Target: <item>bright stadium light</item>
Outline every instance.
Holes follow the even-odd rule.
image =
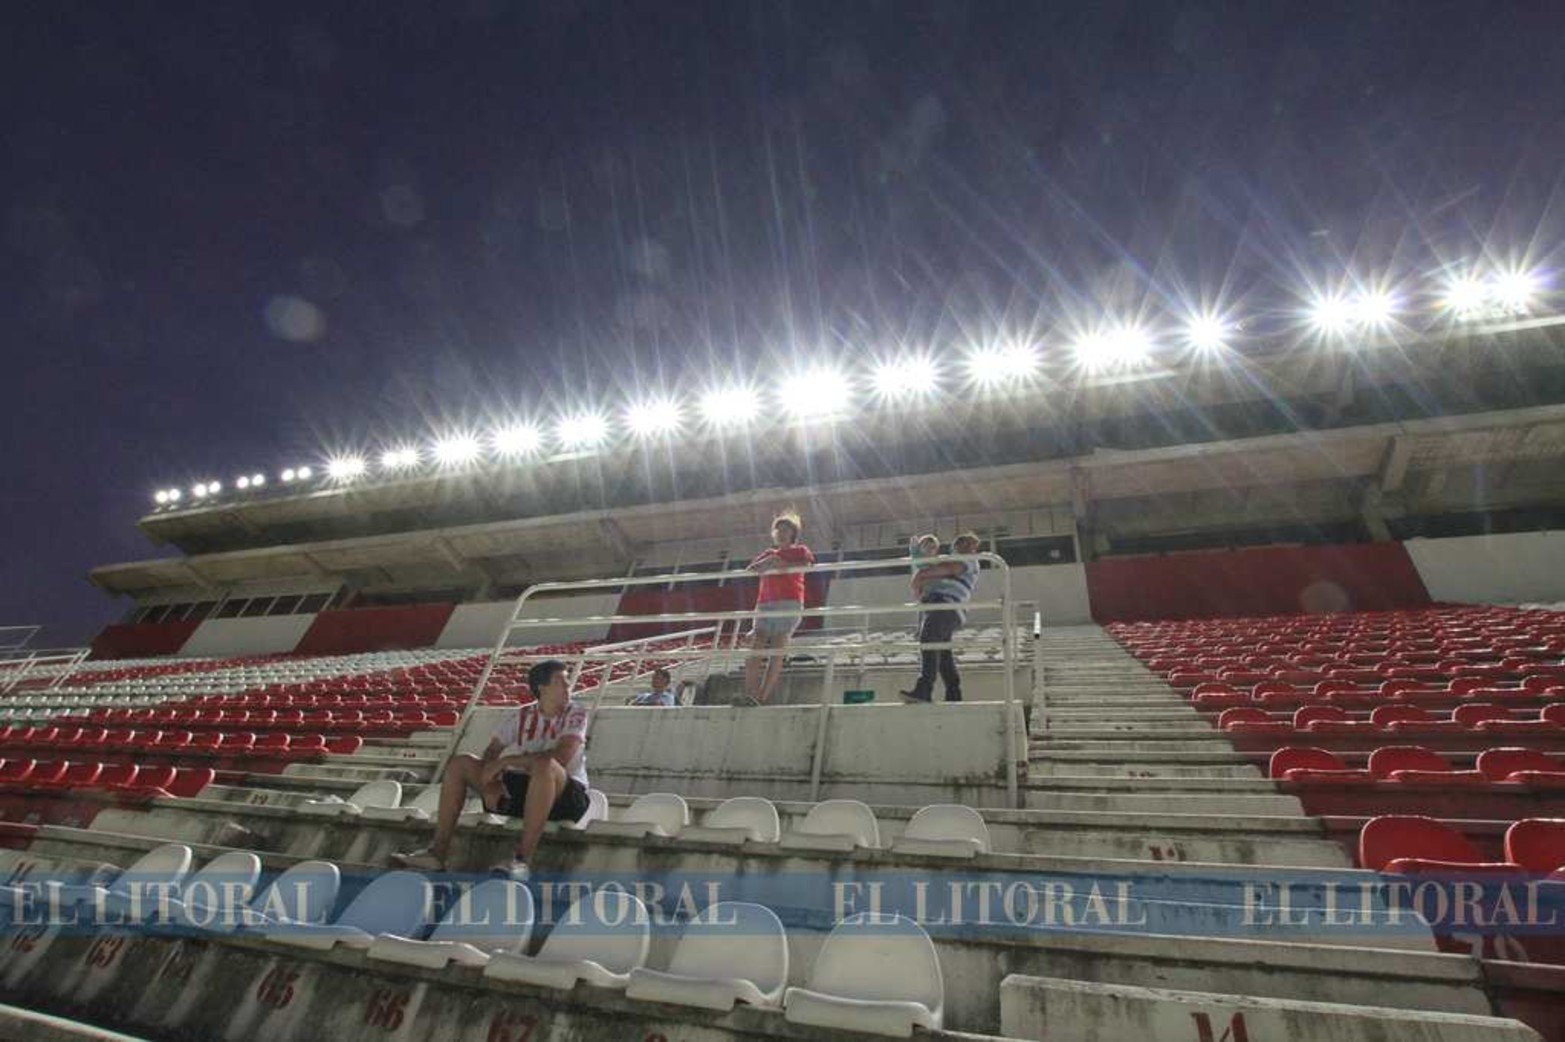
[[[1505,313],[1522,314],[1530,310],[1542,286],[1542,279],[1534,272],[1523,269],[1508,269],[1497,272],[1492,278],[1490,284],[1490,296],[1495,306]]]
[[[919,355],[901,357],[877,363],[872,373],[871,384],[875,398],[888,402],[903,401],[930,396],[938,390],[939,370],[931,357]]]
[[[250,486],[250,479],[246,476],[242,476],[236,480],[236,487],[241,490],[247,490]]]
[[[1490,299],[1490,287],[1484,280],[1471,273],[1463,273],[1454,277],[1447,283],[1440,301],[1441,308],[1458,318],[1470,318],[1478,316],[1485,311]]]
[[[465,432],[459,432],[444,436],[435,442],[432,449],[433,457],[438,464],[444,467],[457,467],[467,465],[475,460],[481,455],[482,449],[481,443],[475,435]]]
[[[159,490],[154,494],[154,499],[157,504],[163,505],[169,502],[168,492],[165,490]]]
[[[823,421],[839,417],[847,410],[851,397],[851,385],[846,374],[836,368],[822,365],[809,368],[787,377],[778,385],[777,395],[780,405],[789,418],[797,422]]]
[[[1129,368],[1147,361],[1153,346],[1152,336],[1145,329],[1132,323],[1121,323],[1103,327],[1079,337],[1071,347],[1078,366],[1089,372],[1098,372],[1115,368]]]
[[[223,488],[222,482],[214,480],[207,484],[207,490],[210,495],[215,495],[221,492]]]
[[[529,424],[514,424],[495,429],[491,432],[490,441],[493,450],[499,457],[512,459],[533,454],[541,449],[544,438],[543,432],[536,426]]]
[[[603,415],[592,412],[584,412],[560,418],[556,423],[555,432],[556,438],[560,445],[569,450],[584,450],[594,448],[606,441],[608,433],[608,421]]]
[[[1323,294],[1315,299],[1310,305],[1307,313],[1310,322],[1317,332],[1324,335],[1340,335],[1349,331],[1356,322],[1357,314],[1353,303],[1343,296],[1335,294]]]
[[[198,483],[190,490],[194,499],[203,499],[208,495],[206,483]]]
[[[172,488],[167,491],[168,502],[173,503],[179,502],[182,497],[181,489],[176,488]]]
[[[992,389],[1003,385],[1023,382],[1035,374],[1039,363],[1037,350],[1033,345],[1015,343],[980,347],[970,352],[964,362],[969,382],[980,389]]]
[[[1387,327],[1392,323],[1399,308],[1399,302],[1392,292],[1381,289],[1369,289],[1361,292],[1354,297],[1350,303],[1352,319],[1361,328],[1373,329]]]
[[[726,387],[713,389],[702,396],[699,403],[699,409],[702,419],[711,426],[718,429],[728,429],[742,427],[753,421],[760,411],[760,398],[753,389],[745,385],[733,385]]]
[[[250,484],[251,488],[258,488],[263,487],[266,483],[265,475],[260,473],[255,473],[250,476]]]
[[[669,398],[654,398],[636,402],[626,408],[624,415],[625,427],[634,435],[641,438],[650,438],[673,433],[680,427],[682,419],[679,405]]]
[[[1216,312],[1203,312],[1190,317],[1184,326],[1183,337],[1187,346],[1198,351],[1209,352],[1218,351],[1227,348],[1234,332],[1233,325],[1220,314]]]
[[[291,483],[297,478],[297,471],[293,468],[285,468],[281,473],[281,480],[285,483]]]
[[[417,466],[420,459],[418,450],[410,446],[403,446],[386,450],[381,454],[379,462],[382,470],[400,470]]]
[[[354,456],[343,456],[330,459],[327,464],[327,474],[331,479],[341,482],[351,481],[365,473],[366,463],[362,457]],[[305,476],[302,468],[300,473],[301,477]]]
[[[313,475],[313,469],[308,466],[297,468],[297,478],[300,480],[309,480]]]

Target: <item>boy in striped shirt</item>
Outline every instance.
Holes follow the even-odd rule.
[[[938,563],[919,568],[912,579],[912,588],[922,604],[964,604],[970,600],[978,577],[979,565],[976,559]],[[900,692],[907,702],[930,703],[937,674],[944,684],[946,702],[961,701],[961,680],[952,649],[921,650],[921,673],[913,690]],[[918,639],[921,644],[948,644],[965,620],[965,610],[957,609],[922,612]],[[975,533],[964,533],[953,541],[951,552],[956,555],[976,555],[980,549],[980,539]]]

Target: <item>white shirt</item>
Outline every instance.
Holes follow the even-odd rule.
[[[586,706],[572,699],[558,716],[545,717],[537,701],[521,706],[517,712],[508,714],[494,730],[493,738],[503,744],[502,756],[530,755],[551,752],[567,737],[574,735],[584,740],[566,766],[567,776],[576,780],[585,788],[589,786],[585,765],[585,740],[589,715]]]

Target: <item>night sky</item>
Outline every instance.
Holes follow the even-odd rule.
[[[947,345],[1092,309],[1173,307],[1192,293],[1256,302],[1349,267],[1418,274],[1482,248],[1558,263],[1565,204],[1565,6],[1556,2],[1276,3],[726,2],[157,2],[52,0],[5,9],[1,277],[5,405],[0,623],[46,622],[51,642],[80,641],[123,609],[86,583],[90,566],[158,554],[133,527],[155,488],[318,460],[322,451],[497,414],[615,400],[619,389],[739,369],[763,377],[793,352],[855,359],[900,343]]]

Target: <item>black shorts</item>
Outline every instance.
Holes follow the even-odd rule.
[[[589,798],[586,788],[576,779],[568,778],[565,786],[556,799],[547,818],[552,821],[578,821],[589,809]],[[511,817],[522,817],[530,777],[526,772],[508,771],[502,775],[503,791],[497,806],[492,808],[494,812]]]

